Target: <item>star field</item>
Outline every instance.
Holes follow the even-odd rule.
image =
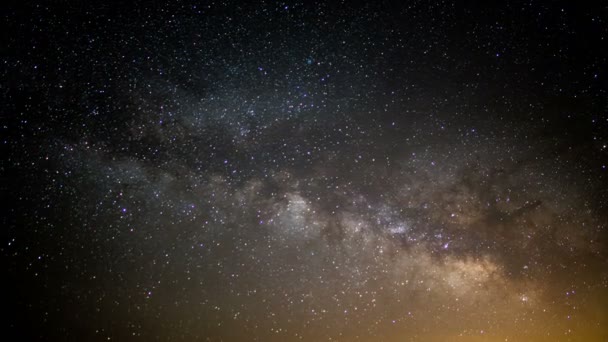
[[[227,1],[134,3],[118,5],[69,2],[11,5],[3,13],[4,45],[1,71],[3,234],[0,249],[4,265],[4,332],[21,340],[104,341],[602,341],[608,340],[608,43],[608,6],[588,3],[513,1],[491,4],[460,2],[235,2]]]

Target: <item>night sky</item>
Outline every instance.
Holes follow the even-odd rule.
[[[19,340],[80,341],[608,341],[608,4],[604,1],[465,1],[275,2],[271,1],[131,2],[122,5],[77,1],[3,4],[0,80],[2,164],[2,334]]]

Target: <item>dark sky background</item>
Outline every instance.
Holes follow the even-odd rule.
[[[131,2],[121,5],[76,1],[3,4],[0,80],[2,135],[2,232],[3,334],[24,340],[97,341],[608,341],[608,4],[604,1],[486,1],[254,2]]]

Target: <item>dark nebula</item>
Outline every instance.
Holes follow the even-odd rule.
[[[90,3],[73,1],[26,3],[3,5],[1,90],[2,102],[2,236],[4,333],[10,340],[81,341],[608,341],[608,3],[577,1],[433,1],[308,2],[240,1]]]

